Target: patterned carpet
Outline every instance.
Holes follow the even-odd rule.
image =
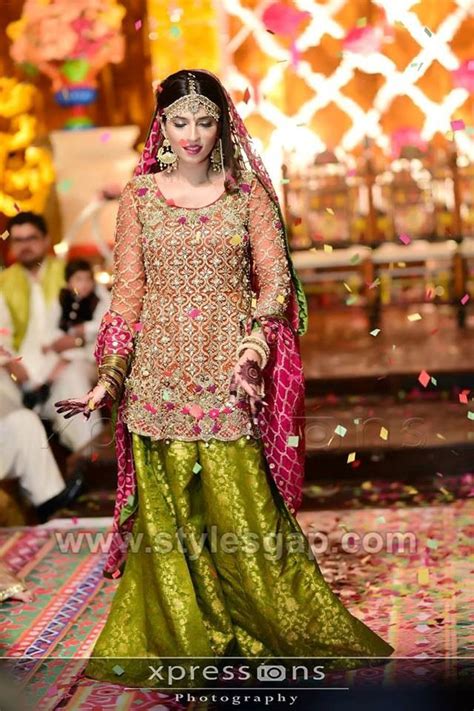
[[[473,556],[474,500],[470,498],[442,506],[396,509],[378,508],[344,511],[303,512],[297,518],[316,546],[325,539],[329,544],[325,551],[315,548],[316,556],[325,577],[349,609],[394,646],[396,658],[384,666],[334,675],[347,685],[416,683],[435,676],[450,680],[474,677],[474,560]],[[80,678],[80,672],[104,621],[116,583],[102,578],[104,552],[90,552],[84,543],[74,554],[61,552],[56,536],[60,529],[37,527],[18,529],[0,529],[0,555],[14,571],[25,577],[36,596],[34,603],[6,602],[1,605],[0,620],[1,670],[25,689],[27,702],[44,711],[60,708],[93,711],[100,709],[153,709],[180,708],[155,691],[130,689]],[[86,536],[105,532],[104,528],[91,528],[86,519],[71,521],[69,525]],[[347,551],[340,538],[347,533],[355,533],[364,544],[360,550]],[[398,532],[407,535],[404,545],[389,538]]]

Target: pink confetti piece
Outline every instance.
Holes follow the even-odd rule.
[[[143,323],[141,322],[136,322],[134,325],[134,331],[139,332],[143,330]]]
[[[431,379],[431,377],[424,369],[420,374],[418,378],[418,380],[423,387],[427,387],[427,386]]]
[[[137,32],[140,28],[141,30],[142,24],[142,20],[138,20],[134,23],[135,29]]]
[[[465,128],[465,124],[464,120],[460,119],[457,119],[450,122],[451,127],[453,131],[462,130],[466,129]]]
[[[460,301],[462,305],[464,305],[468,302],[470,298],[469,294],[466,293],[461,299]]]
[[[463,390],[459,395],[459,399],[460,403],[464,404],[468,404],[468,400],[467,395],[469,394],[470,390]]]
[[[191,318],[197,318],[200,314],[201,316],[201,310],[196,308],[194,308],[187,312],[187,315]]]
[[[411,243],[411,239],[408,235],[404,234],[399,235],[399,237],[400,241],[404,244],[407,245]]]
[[[111,136],[111,132],[107,131],[105,132],[103,132],[100,136],[100,141],[103,143],[105,143],[110,140]]]
[[[71,520],[74,525],[78,523],[78,517],[75,516],[71,518]]]

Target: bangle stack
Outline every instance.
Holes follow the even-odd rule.
[[[128,365],[128,358],[118,355],[105,355],[99,367],[99,376],[98,384],[102,384],[113,400],[117,400],[120,394],[125,377]]]
[[[260,366],[262,370],[267,364],[270,354],[270,348],[263,338],[251,334],[244,337],[237,348],[237,357],[238,359],[247,348],[257,351],[256,352],[260,355],[261,361]]]

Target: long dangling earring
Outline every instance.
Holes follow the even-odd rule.
[[[171,147],[169,139],[166,136],[163,141],[162,145],[157,152],[156,157],[158,162],[161,169],[166,169],[167,172],[170,172],[176,169],[177,167],[178,156],[174,152]]]
[[[223,166],[223,160],[222,141],[220,138],[212,152],[210,158],[211,166],[213,171],[217,172],[224,169]]]

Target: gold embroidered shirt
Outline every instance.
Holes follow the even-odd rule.
[[[283,229],[277,210],[258,180],[249,172],[244,177],[237,193],[226,192],[208,206],[196,208],[178,207],[163,197],[152,174],[134,177],[127,184],[121,196],[117,220],[111,309],[121,314],[136,333],[131,366],[125,381],[125,419],[129,430],[157,439],[170,438],[188,440],[211,439],[234,440],[244,435],[259,437],[258,427],[252,422],[246,393],[241,388],[235,406],[228,404],[230,380],[237,360],[236,349],[254,319],[267,315],[283,317],[289,296],[290,280]],[[251,266],[256,272],[256,293],[252,293],[250,278]]]

